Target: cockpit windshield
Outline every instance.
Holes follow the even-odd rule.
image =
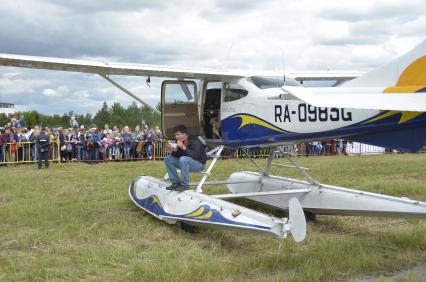
[[[252,76],[248,78],[248,81],[252,82],[257,87],[261,89],[275,88],[279,88],[283,86],[302,86],[301,84],[294,79],[290,77],[266,76]]]

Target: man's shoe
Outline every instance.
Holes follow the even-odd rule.
[[[172,183],[170,186],[166,187],[166,190],[174,190],[179,186],[181,185],[178,183]]]
[[[182,184],[179,184],[177,188],[176,187],[175,191],[182,192],[189,189],[189,186],[186,186]]]

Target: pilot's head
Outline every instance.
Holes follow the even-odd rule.
[[[177,141],[186,141],[188,138],[188,133],[187,128],[183,125],[179,125],[173,128],[173,132]]]

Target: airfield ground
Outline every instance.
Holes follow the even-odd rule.
[[[136,207],[128,198],[128,185],[134,176],[145,174],[161,177],[164,173],[163,163],[159,161],[144,162],[129,162],[88,165],[83,163],[55,164],[48,169],[39,171],[32,165],[0,167],[0,281],[28,280],[35,281],[55,280],[174,281],[248,281],[323,281],[348,280],[364,277],[392,276],[399,272],[426,264],[426,220],[416,220],[351,217],[319,216],[317,222],[308,224],[308,238],[302,243],[296,244],[292,239],[278,240],[260,235],[198,229],[195,234],[189,234],[155,219]],[[426,201],[426,154],[395,154],[393,155],[325,157],[300,157],[296,159],[300,164],[311,168],[310,173],[321,182],[411,198]],[[234,170],[254,168],[247,160],[220,160],[211,179],[224,179]],[[280,216],[286,214],[245,200],[238,202]],[[421,273],[411,272],[398,278],[404,281],[426,281]],[[227,191],[225,187],[209,188],[208,193]],[[296,176],[291,170],[274,173]]]

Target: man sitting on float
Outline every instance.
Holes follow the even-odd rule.
[[[206,150],[204,146],[197,136],[189,135],[187,129],[184,125],[179,125],[173,128],[173,132],[177,143],[167,143],[171,154],[164,159],[170,181],[173,183],[165,189],[169,190],[173,190],[181,192],[185,190],[189,189],[189,172],[198,172],[203,170],[207,159]],[[177,171],[178,167],[181,171],[181,179],[179,176]]]

